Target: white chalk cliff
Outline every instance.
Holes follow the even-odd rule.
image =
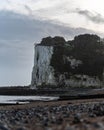
[[[34,64],[32,75],[32,83],[30,83],[34,86],[40,86],[45,84],[48,85],[53,85],[57,84],[55,82],[54,74],[54,70],[52,66],[50,66],[50,62],[52,58],[53,52],[53,46],[46,46],[40,45],[36,45],[35,48]]]
[[[57,45],[51,44],[50,46],[50,43],[45,43],[47,44],[37,44],[35,47],[34,64],[32,73],[32,77],[31,86],[35,88],[39,86],[50,86],[48,85],[55,87],[53,86],[66,87],[99,87],[103,86],[103,80],[99,80],[101,79],[96,75],[89,75],[85,73],[86,71],[86,69],[84,73],[83,73],[79,71],[81,69],[81,65],[83,68],[84,64],[83,61],[78,59],[77,57],[77,59],[71,55],[67,55],[67,56],[63,53],[60,58],[60,55],[59,56],[59,60],[57,55],[57,57],[54,55],[59,54],[54,51],[56,50],[60,52],[60,48],[59,46],[64,46],[62,45]],[[102,71],[102,77],[104,77],[104,73]],[[65,65],[67,64],[69,66],[64,66],[65,63]],[[59,64],[57,68],[57,66],[58,62]],[[63,67],[60,69],[61,65]],[[55,62],[55,65],[53,63]],[[57,46],[57,50],[56,48]],[[52,62],[53,60],[54,62]],[[57,65],[56,63],[57,61]],[[56,67],[54,66],[56,65]],[[68,72],[67,70],[68,68]],[[54,60],[55,58],[55,61]],[[60,62],[61,61],[63,62]]]

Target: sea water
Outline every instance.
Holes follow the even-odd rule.
[[[44,96],[9,96],[4,95],[0,96],[0,104],[18,104],[16,103],[21,104],[31,103],[29,102],[32,101],[32,102],[35,101],[47,101],[58,100],[59,98],[58,97]]]

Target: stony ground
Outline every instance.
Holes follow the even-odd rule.
[[[104,130],[104,100],[102,99],[96,99],[90,100],[92,99],[88,100],[81,100],[65,101],[45,102],[37,102],[29,104],[24,105],[8,106],[0,106],[0,130]]]

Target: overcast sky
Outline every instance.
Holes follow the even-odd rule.
[[[30,84],[31,80],[31,74],[33,65],[34,47],[34,43],[40,42],[43,37],[59,35],[59,36],[63,36],[67,39],[71,39],[76,35],[86,33],[94,33],[99,34],[102,38],[104,35],[104,0],[0,0],[0,86],[21,85],[26,85]]]

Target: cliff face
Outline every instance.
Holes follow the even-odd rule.
[[[38,86],[46,84],[55,85],[56,83],[55,84],[54,74],[54,70],[52,66],[50,66],[51,58],[52,60],[53,50],[53,46],[46,46],[40,45],[36,45],[35,48],[34,64],[32,75],[32,84],[31,82],[32,86],[36,85],[34,86]]]
[[[79,38],[79,37],[74,39],[74,41],[70,41],[66,42],[63,38],[58,37],[54,37],[54,38],[49,37],[47,38],[42,40],[41,44],[37,44],[35,47],[34,65],[32,75],[32,80],[31,85],[35,87],[42,86],[48,86],[50,85],[54,87],[54,86],[63,87],[99,87],[103,86],[103,61],[103,53],[100,54],[98,48],[99,47],[95,47],[95,45],[98,41],[99,43],[99,39],[94,40],[96,41],[91,41],[91,43],[93,42],[95,43],[93,47],[90,45],[91,47],[95,49],[96,48],[96,50],[91,49],[91,54],[89,54],[90,52],[90,50],[88,50],[88,54],[87,55],[86,50],[89,48],[87,44],[87,47],[83,46],[82,41],[81,41],[77,40],[77,44],[75,40]],[[87,38],[91,40],[92,36],[88,35],[90,36]],[[79,47],[78,45],[80,42],[81,46]],[[82,35],[81,40],[82,40],[83,36]],[[101,57],[101,61],[99,60]],[[102,45],[101,48],[99,49],[102,49]],[[94,38],[96,38],[95,35]],[[89,42],[88,40],[86,41]],[[96,53],[96,58],[95,56]]]

